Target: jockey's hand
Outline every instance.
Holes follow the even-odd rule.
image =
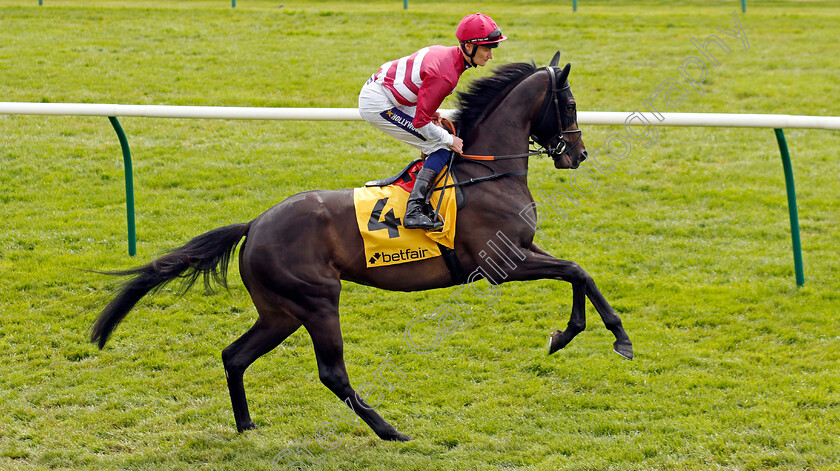
[[[463,154],[463,141],[460,137],[456,136],[453,136],[453,144],[449,146],[449,148],[459,154]]]
[[[444,127],[443,123],[443,119],[440,113],[436,111],[432,118],[432,122],[438,126],[440,127]]]

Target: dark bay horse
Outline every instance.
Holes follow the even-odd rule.
[[[409,440],[363,401],[352,388],[345,367],[339,313],[341,279],[392,291],[415,291],[453,286],[456,282],[441,257],[395,265],[367,269],[362,239],[357,228],[352,189],[312,191],[295,194],[251,221],[214,229],[144,266],[112,274],[132,276],[97,319],[90,339],[102,349],[115,328],[145,294],[175,279],[184,279],[188,288],[202,275],[206,284],[214,279],[224,285],[230,259],[243,236],[245,241],[239,253],[240,274],[259,315],[253,327],[221,352],[238,432],[255,427],[249,415],[242,374],[256,359],[272,350],[303,325],[313,342],[321,381],[367,423],[380,438],[388,440]],[[497,178],[461,187],[469,203],[458,213],[455,251],[465,273],[493,273],[504,262],[487,257],[486,244],[501,232],[509,243],[495,245],[497,257],[507,257],[504,278],[485,276],[491,283],[545,279],[563,280],[573,286],[573,301],[568,329],[551,333],[548,353],[561,349],[585,328],[585,301],[588,296],[606,326],[615,336],[614,350],[632,360],[632,346],[620,320],[594,282],[577,263],[554,258],[534,244],[535,228],[521,216],[522,210],[535,212],[526,177],[530,137],[554,159],[555,168],[576,168],[587,155],[576,120],[576,105],[567,81],[570,65],[561,70],[556,66],[560,53],[544,69],[528,63],[502,65],[492,75],[476,80],[466,92],[459,93],[460,109],[456,119],[466,154],[498,156],[494,161],[479,162],[460,156],[455,163],[460,181],[496,174]]]

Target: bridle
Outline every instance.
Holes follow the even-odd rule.
[[[562,87],[558,88],[557,67],[549,66],[545,68],[550,78],[550,83],[539,115],[538,124],[535,128],[537,132],[542,130],[550,114],[550,108],[553,108],[557,131],[547,140],[540,139],[535,132],[530,137],[531,143],[543,149],[556,162],[579,144],[582,138],[581,129],[570,130],[564,130],[576,121],[576,119],[566,127],[563,118],[563,114],[560,109],[559,96],[562,92],[570,90],[570,83],[565,79]],[[569,145],[564,137],[568,134],[577,134],[577,139]],[[556,144],[552,145],[551,142],[557,140]]]

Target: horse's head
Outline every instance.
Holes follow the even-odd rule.
[[[537,119],[532,124],[532,139],[538,144],[546,149],[554,161],[555,167],[559,169],[568,168],[576,168],[588,157],[577,122],[576,104],[567,79],[572,65],[568,64],[561,70],[557,67],[560,55],[559,50],[545,69],[549,77],[549,83],[545,99]]]

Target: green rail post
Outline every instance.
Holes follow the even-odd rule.
[[[404,8],[404,10],[407,10],[408,8],[408,0],[403,0]]]
[[[577,10],[577,0],[573,0],[573,12],[576,12]]]
[[[133,183],[133,174],[130,150],[126,136],[119,122],[116,117],[108,117],[117,134],[119,139],[123,155],[125,172],[126,202],[127,227],[128,235],[128,251],[130,256],[136,255],[136,240]]]
[[[796,199],[794,181],[791,161],[784,134],[782,129],[775,129],[775,133],[780,150],[784,170],[790,219],[792,244],[793,248],[795,269],[796,282],[798,286],[804,286],[804,271],[803,266]]]
[[[745,13],[746,11],[746,0],[741,0],[742,13]]]
[[[232,0],[232,8],[235,8],[236,6],[236,0]]]

